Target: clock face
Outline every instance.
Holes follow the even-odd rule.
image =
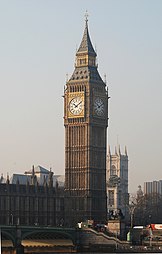
[[[82,97],[78,96],[74,97],[70,102],[69,105],[69,109],[71,113],[72,114],[76,116],[81,114],[80,113],[83,111],[83,102]]]
[[[105,107],[103,99],[99,98],[101,97],[96,97],[94,103],[94,111],[97,116],[104,116],[105,111]]]

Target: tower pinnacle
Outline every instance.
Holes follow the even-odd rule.
[[[85,26],[81,42],[79,47],[76,53],[75,65],[75,69],[70,79],[69,78],[69,82],[74,82],[74,80],[92,80],[96,82],[100,82],[105,85],[97,70],[98,66],[96,63],[96,56],[97,56],[96,52],[93,47],[89,34],[88,27],[88,13],[86,10],[85,17]]]
[[[96,53],[92,45],[91,40],[89,35],[88,26],[88,14],[86,10],[85,17],[85,27],[84,32],[80,46],[77,52],[77,56],[79,54],[83,54],[85,53],[89,55],[89,54],[93,56],[96,56]]]
[[[88,23],[88,15],[89,17],[87,9],[85,13],[85,17],[86,27]]]

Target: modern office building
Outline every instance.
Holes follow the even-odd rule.
[[[151,194],[158,194],[162,195],[162,180],[158,180],[160,181],[145,182],[144,183],[144,195]]]

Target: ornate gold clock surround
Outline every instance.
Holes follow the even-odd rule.
[[[68,113],[67,111],[68,118],[80,118],[84,117],[85,109],[85,103],[84,96],[84,92],[72,92],[74,93],[69,93],[68,96]],[[82,109],[80,109],[77,107],[82,106]],[[73,110],[71,109],[73,104],[74,107]],[[79,99],[77,103],[77,98],[80,98],[80,102]],[[76,98],[76,103],[75,101]],[[75,111],[76,108],[76,113]]]

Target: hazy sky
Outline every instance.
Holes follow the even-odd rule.
[[[92,42],[97,51],[98,57],[99,71],[102,77],[106,74],[111,98],[109,102],[109,117],[108,140],[113,154],[115,145],[120,144],[122,153],[126,144],[129,158],[129,188],[130,192],[136,191],[139,184],[143,185],[144,181],[162,180],[162,40],[162,0],[156,0],[52,0],[0,0],[0,127],[0,173],[23,173],[34,165],[41,165],[47,168],[51,167],[56,174],[64,174],[64,137],[63,114],[63,90],[66,80],[66,74],[71,75],[74,69],[74,62],[76,50],[81,41],[84,28],[84,14],[88,9],[89,17],[89,31]]]

